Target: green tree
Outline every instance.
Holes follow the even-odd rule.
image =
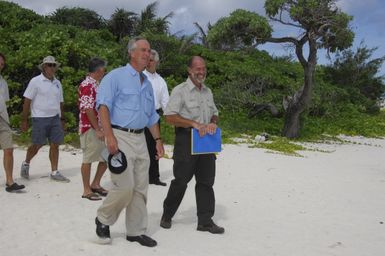
[[[136,33],[137,35],[141,34],[145,32],[148,32],[156,34],[168,34],[169,30],[169,24],[170,26],[168,19],[172,17],[173,16],[173,12],[168,13],[166,16],[162,17],[156,17],[156,14],[159,2],[157,1],[148,5],[141,13],[138,18],[138,21],[136,27]]]
[[[53,14],[49,15],[49,19],[58,24],[71,25],[84,28],[85,29],[100,29],[106,26],[105,20],[98,14],[95,11],[83,8],[77,7],[69,8],[67,7],[57,8]]]
[[[377,58],[372,58],[373,53],[378,49],[376,48],[368,48],[362,42],[355,52],[351,48],[338,53],[332,65],[326,68],[326,73],[331,82],[341,88],[346,90],[349,95],[348,100],[355,105],[360,106],[364,111],[371,112],[378,110],[377,101],[383,94],[385,90],[384,76],[378,76],[381,67],[385,60],[385,56]]]
[[[309,104],[311,100],[317,61],[317,52],[319,48],[324,48],[332,52],[345,49],[351,46],[355,34],[350,30],[349,25],[352,17],[342,12],[336,5],[336,0],[300,0],[296,1],[288,0],[265,0],[265,8],[267,15],[271,20],[279,23],[300,30],[297,36],[289,36],[276,38],[271,36],[271,28],[268,23],[267,19],[253,12],[242,10],[237,10],[228,17],[222,18],[213,26],[208,35],[208,39],[211,44],[217,48],[224,49],[239,49],[245,47],[254,47],[258,44],[267,42],[278,43],[287,43],[294,46],[296,55],[304,71],[304,82],[300,89],[295,93],[293,97],[288,97],[288,102],[285,114],[285,123],[282,132],[283,135],[289,138],[299,137],[300,133],[300,117]],[[305,50],[309,51],[307,57],[304,56]]]
[[[117,8],[113,14],[112,14],[110,19],[108,22],[108,27],[109,29],[117,38],[119,40],[126,36],[130,36],[134,35],[135,31],[135,28],[138,21],[138,16],[137,14],[133,12],[127,11],[126,10],[121,8]]]
[[[0,29],[6,33],[11,32],[15,33],[21,31],[25,31],[30,29],[36,25],[44,22],[45,18],[37,14],[31,10],[21,8],[20,6],[14,3],[9,2],[5,1],[0,1],[0,8],[1,12],[0,19]],[[6,38],[2,38],[0,35],[0,40],[5,40]],[[8,38],[10,41],[10,45],[12,45],[11,38]]]
[[[206,47],[210,47],[209,46],[207,39],[207,31],[206,33],[204,29],[198,22],[194,22],[194,24],[198,31],[198,38],[201,44]],[[211,23],[209,22],[207,25],[207,30],[209,31],[212,27]]]

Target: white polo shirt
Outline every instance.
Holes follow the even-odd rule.
[[[169,99],[169,94],[166,82],[165,81],[158,73],[151,73],[146,70],[143,72],[151,83],[153,90],[154,93],[154,97],[155,109],[158,109],[162,108],[164,111],[166,107]]]
[[[31,100],[31,117],[51,117],[61,114],[60,107],[60,103],[64,102],[63,97],[63,93],[62,86],[59,80],[55,78],[51,81],[42,74],[31,79],[23,96]]]
[[[7,83],[1,75],[0,76],[0,116],[7,122],[9,122],[9,119],[7,109],[6,102],[9,101],[9,94],[8,85]]]

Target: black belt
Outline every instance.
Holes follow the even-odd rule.
[[[156,111],[161,117],[163,115],[163,111],[162,108],[158,108],[160,109],[156,109]]]
[[[122,127],[115,125],[111,125],[112,128],[120,130],[127,132],[138,134],[142,133],[144,130],[144,128],[140,129],[131,129]]]

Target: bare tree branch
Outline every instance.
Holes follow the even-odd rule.
[[[275,43],[292,43],[296,45],[300,42],[295,38],[291,37],[283,37],[281,38],[270,38],[264,39],[268,42]]]
[[[303,29],[303,27],[299,25],[292,23],[284,21],[283,21],[281,17],[279,18],[275,18],[271,16],[269,16],[270,19],[274,21],[278,22],[284,25],[292,26],[294,27]]]

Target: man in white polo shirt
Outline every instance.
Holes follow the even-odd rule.
[[[24,94],[24,102],[22,116],[21,130],[25,133],[28,129],[28,120],[30,109],[32,118],[32,144],[27,151],[26,158],[21,167],[21,176],[29,180],[29,166],[32,159],[43,145],[47,143],[47,138],[50,144],[49,157],[51,164],[51,171],[50,178],[56,181],[67,182],[71,181],[62,175],[58,170],[59,145],[63,143],[64,137],[63,92],[61,82],[55,78],[55,74],[60,64],[51,56],[46,56],[38,67],[43,73],[31,79]]]

